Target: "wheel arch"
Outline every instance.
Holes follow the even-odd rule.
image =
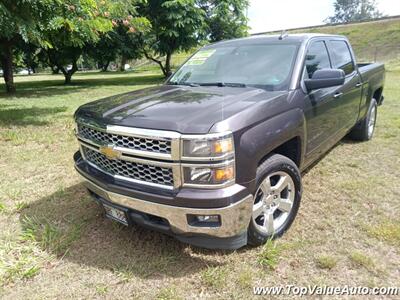
[[[300,168],[302,160],[302,141],[299,135],[294,137],[284,142],[280,145],[271,150],[270,152],[266,154],[259,160],[258,165],[258,166],[262,164],[270,155],[275,154],[279,154],[284,156],[290,159]]]
[[[376,89],[372,94],[372,99],[373,97],[376,101],[379,106],[381,104],[383,99],[382,97],[383,91],[383,87],[380,87]]]

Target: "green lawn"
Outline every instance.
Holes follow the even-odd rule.
[[[42,75],[16,77],[18,93],[11,98],[0,92],[0,298],[12,299],[79,298],[191,299],[196,296],[215,299],[253,299],[252,287],[293,284],[301,285],[398,286],[400,265],[400,183],[400,68],[398,63],[388,70],[384,104],[379,110],[376,136],[369,143],[359,143],[343,140],[314,167],[304,175],[304,193],[299,215],[289,232],[283,237],[262,247],[254,248],[248,247],[232,252],[204,250],[183,244],[170,237],[140,228],[126,228],[103,218],[101,211],[86,193],[73,167],[72,155],[78,147],[73,135],[73,113],[79,105],[103,97],[161,83],[163,79],[159,74],[115,73],[87,73],[74,75],[75,85],[63,86],[61,76]]]

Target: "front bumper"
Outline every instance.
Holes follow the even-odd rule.
[[[224,207],[207,208],[203,207],[184,207],[164,204],[141,199],[132,193],[128,195],[113,191],[94,179],[91,174],[87,174],[82,166],[82,160],[76,161],[76,168],[84,180],[85,185],[95,199],[99,202],[110,204],[115,206],[125,211],[130,224],[139,224],[149,228],[169,234],[184,242],[202,247],[216,249],[237,249],[247,244],[247,228],[250,221],[253,201],[253,196],[244,190],[238,188],[236,193],[228,198],[236,199]],[[200,215],[209,216],[218,214],[220,222],[211,226],[207,226],[207,224],[195,224],[194,226],[190,220],[191,216],[197,216]],[[207,193],[198,189],[196,195],[191,195],[192,199],[186,199],[185,202],[198,200],[203,195],[207,198]],[[239,195],[240,199],[236,200]]]

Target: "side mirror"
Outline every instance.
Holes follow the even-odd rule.
[[[304,82],[306,87],[308,91],[324,88],[336,86],[343,85],[345,80],[345,74],[343,70],[339,69],[322,69],[315,71],[311,79],[305,79]]]

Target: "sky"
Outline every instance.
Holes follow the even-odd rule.
[[[301,27],[324,24],[324,20],[329,16],[333,15],[334,11],[333,4],[335,0],[250,0],[250,6],[248,10],[249,25],[251,28],[250,32],[255,33]],[[386,15],[400,15],[400,0],[377,0],[378,8],[380,11]]]

